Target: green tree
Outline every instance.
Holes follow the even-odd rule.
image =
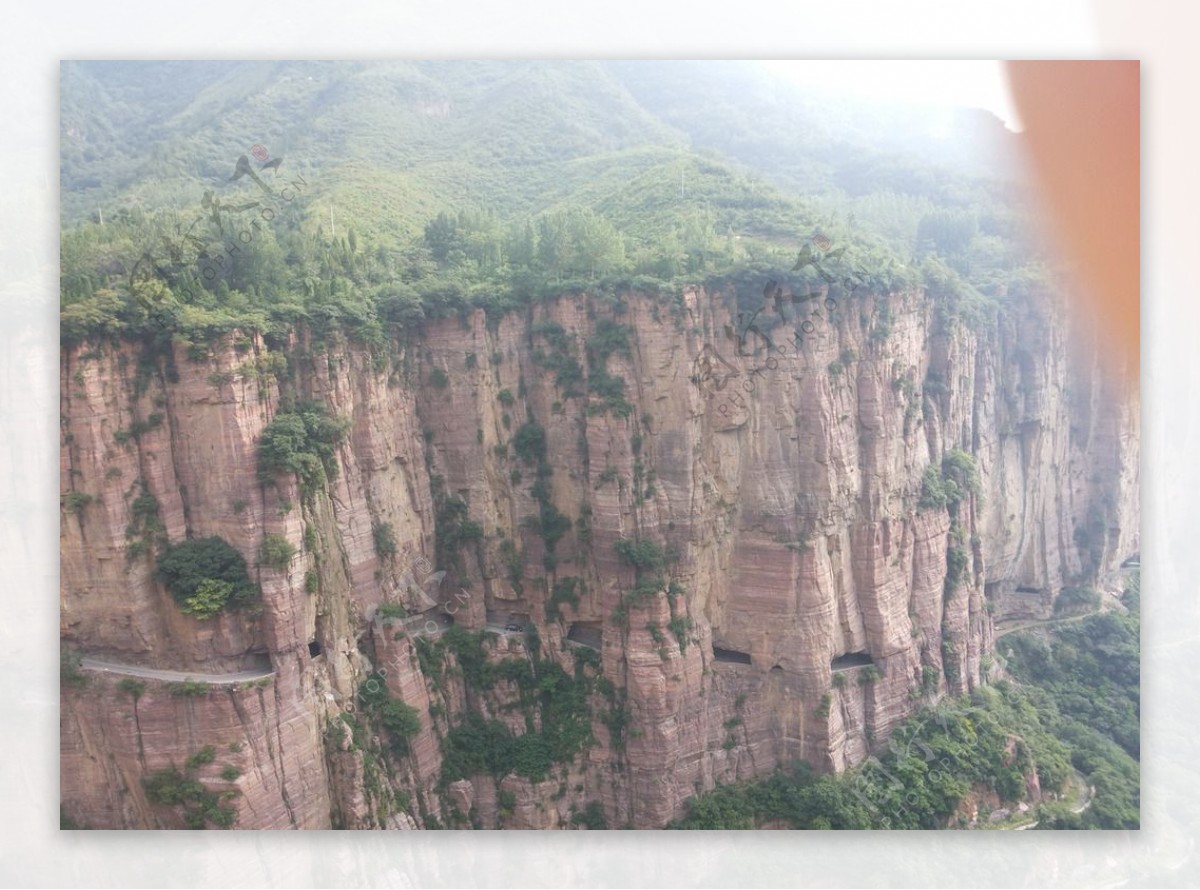
[[[249,576],[245,559],[234,547],[220,537],[213,536],[208,538],[192,539],[168,546],[158,560],[156,576],[185,611],[191,611],[193,607],[189,603],[193,598],[199,614],[205,613],[217,599],[223,596],[222,604],[235,608],[248,605],[257,600],[259,593]],[[201,593],[200,587],[207,581],[226,582],[230,590],[208,584]]]
[[[297,550],[285,536],[277,534],[266,534],[261,547],[261,564],[270,568],[280,571],[286,570]]]
[[[234,586],[231,582],[210,578],[206,578],[198,584],[194,594],[186,598],[183,605],[183,611],[195,615],[201,619],[207,619],[218,613],[225,606],[233,592]]]
[[[622,266],[624,262],[624,245],[619,232],[608,221],[588,209],[572,213],[570,224],[572,247],[571,263],[574,271],[587,272],[590,278],[595,278],[597,274],[605,274]]]

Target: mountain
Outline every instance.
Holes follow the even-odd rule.
[[[988,726],[933,802],[898,826],[969,824],[971,801],[1037,805],[1077,787],[1065,752],[1006,686],[992,698],[999,630],[1047,621],[1109,583],[1138,545],[1138,400],[1108,376],[1092,324],[1073,315],[1055,267],[1025,236],[1026,198],[961,146],[929,157],[921,112],[850,107],[798,93],[747,64],[514,62],[64,63],[62,284],[62,806],[66,823],[94,827],[393,828],[584,828],[731,824],[702,793],[741,781],[826,802],[779,818],[796,827],[885,827],[877,800],[838,804],[895,738],[910,740],[932,706],[977,708],[953,726]],[[1122,711],[1123,750],[1088,754],[1088,775],[1131,755]],[[1137,816],[1124,803],[1103,808],[1124,826]],[[905,780],[920,783],[929,768],[906,762]],[[960,135],[991,128],[968,114]]]

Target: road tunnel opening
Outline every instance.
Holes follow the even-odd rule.
[[[715,661],[722,663],[726,663],[750,665],[752,661],[750,654],[738,651],[723,648],[713,645],[713,654]]]
[[[269,672],[272,668],[270,655],[268,651],[264,650],[253,650],[244,654],[242,660],[243,670]]]
[[[599,650],[602,644],[602,629],[599,623],[575,622],[570,627],[567,637],[567,641]]]
[[[847,653],[833,658],[831,662],[831,669],[836,671],[850,668],[867,666],[873,664],[873,660],[869,654],[860,650],[859,652]]]

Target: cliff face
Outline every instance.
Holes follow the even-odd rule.
[[[181,344],[152,356],[132,344],[81,347],[62,354],[62,491],[77,493],[62,512],[62,634],[65,646],[108,662],[203,674],[270,669],[269,679],[188,696],[151,677],[139,698],[92,670],[86,687],[63,686],[62,797],[66,812],[91,827],[175,826],[178,810],[148,801],[138,779],[211,745],[224,752],[197,777],[231,795],[240,827],[421,827],[433,823],[546,829],[584,823],[660,828],[698,791],[803,758],[821,769],[841,769],[864,759],[924,699],[973,689],[985,672],[996,620],[1046,615],[1062,586],[1092,583],[1138,549],[1138,402],[1102,377],[1100,347],[1054,297],[1022,297],[989,334],[934,321],[934,305],[921,292],[867,298],[800,317],[795,306],[738,314],[733,295],[694,289],[670,307],[648,297],[557,299],[489,325],[483,313],[432,322],[405,347],[378,354],[345,341],[222,339],[205,355]],[[549,769],[444,776],[446,736],[471,713],[553,739],[554,695],[522,685],[520,663],[543,681],[557,662],[593,739]],[[262,607],[202,621],[182,613],[153,577],[153,537],[222,536],[244,553],[262,588]],[[256,478],[257,440],[286,396],[319,401],[350,424],[327,489],[307,497],[291,477],[265,487]],[[955,508],[919,508],[924,471],[953,448],[974,454],[981,485]],[[421,727],[389,754],[358,690],[378,671],[390,695],[418,709]],[[501,630],[483,649],[498,678],[485,684],[460,648],[438,646],[448,613],[458,628]],[[285,571],[256,566],[264,534],[285,535],[298,551]],[[536,626],[539,642],[500,629],[510,623]],[[418,617],[400,620],[376,611],[386,601]],[[217,775],[228,761],[242,773],[231,785]],[[644,559],[629,550],[630,541],[657,545]],[[447,547],[448,529],[479,526]],[[810,318],[798,346],[790,332]]]

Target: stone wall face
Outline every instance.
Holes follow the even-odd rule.
[[[1095,581],[1138,549],[1138,400],[1102,375],[1102,350],[1088,330],[1069,320],[1060,297],[1024,297],[987,334],[935,323],[933,303],[921,292],[861,297],[823,316],[798,347],[775,318],[771,352],[743,339],[732,294],[689,290],[674,304],[631,293],[617,300],[566,296],[488,324],[483,313],[430,322],[404,346],[379,355],[352,343],[224,341],[198,362],[181,347],[147,366],[134,344],[82,346],[62,354],[62,487],[95,499],[61,517],[63,645],[105,660],[181,672],[230,673],[270,659],[271,683],[216,688],[208,696],[180,697],[156,680],[136,700],[103,675],[62,692],[62,796],[65,812],[93,827],[172,827],[177,813],[147,801],[140,780],[148,771],[183,762],[199,747],[237,744],[239,828],[417,828],[461,814],[482,827],[559,828],[596,801],[610,826],[659,827],[682,813],[684,800],[714,784],[764,774],[799,757],[826,771],[857,764],[923,701],[982,683],[996,621],[1046,614],[1061,587]],[[614,740],[597,694],[592,745],[541,783],[514,775],[441,782],[441,739],[466,711],[503,716],[520,695],[504,683],[480,696],[453,669],[437,684],[419,668],[420,621],[382,620],[375,612],[386,601],[418,613],[430,606],[414,577],[468,630],[515,620],[538,627],[542,653],[572,670],[572,626],[599,637],[600,670],[628,712],[624,738]],[[154,578],[152,558],[139,550],[134,500],[152,493],[167,539],[220,535],[241,550],[262,588],[262,608],[201,621],[182,613]],[[327,489],[307,498],[293,478],[259,484],[256,442],[280,407],[282,391],[319,402],[350,424]],[[403,758],[382,758],[339,725],[362,708],[355,690],[382,665],[390,694],[417,708],[423,724]],[[922,474],[951,448],[974,454],[982,487],[955,510],[919,508]],[[536,468],[517,455],[513,436],[531,417],[545,433],[545,499],[572,522],[550,553],[537,528]],[[674,558],[663,576],[678,586],[627,603],[639,577],[613,546],[622,539],[652,539]],[[437,499],[460,497],[484,535],[438,566]],[[285,535],[298,551],[286,571],[256,566],[264,534]],[[604,370],[587,344],[608,322],[626,326],[628,349],[610,350]],[[586,391],[602,371],[624,381],[625,411]],[[519,635],[502,634],[490,644],[492,661],[529,657]],[[579,602],[547,610],[556,581],[581,578]],[[556,379],[556,355],[578,360],[584,380]],[[946,585],[948,549],[966,556],[959,583]],[[831,673],[833,660],[858,652],[873,664]],[[396,554],[376,554],[376,529],[389,523]]]

